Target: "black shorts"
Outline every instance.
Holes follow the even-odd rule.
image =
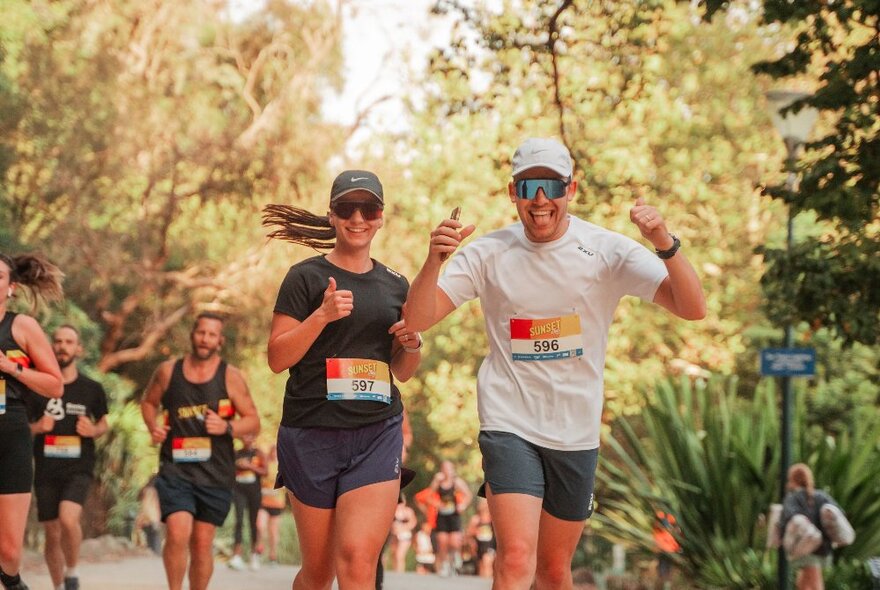
[[[494,554],[496,550],[496,542],[494,538],[489,541],[477,541],[477,558],[481,560],[484,555],[490,554]]]
[[[281,515],[283,511],[283,508],[267,507],[261,507],[261,509],[267,512],[270,517],[277,517]]]
[[[36,498],[38,521],[42,522],[54,520],[59,517],[59,506],[62,501],[70,501],[80,505],[84,505],[93,479],[90,475],[82,473],[75,473],[64,477],[35,483],[34,488]]]
[[[230,510],[232,502],[232,489],[209,486],[197,486],[190,482],[181,478],[159,474],[155,481],[155,487],[159,497],[161,513],[161,519],[164,523],[168,516],[174,513],[183,511],[192,514],[195,520],[209,523],[218,526],[222,526]]]
[[[15,400],[7,400],[6,412],[0,415],[0,494],[9,494],[30,493],[33,483],[34,472],[33,465],[33,441],[24,405]]]
[[[445,515],[441,514],[437,514],[437,524],[435,528],[436,532],[441,533],[449,533],[460,532],[462,527],[461,516],[459,513]]]

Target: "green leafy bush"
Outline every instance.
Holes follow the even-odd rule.
[[[674,533],[682,549],[676,560],[680,569],[701,588],[775,588],[776,552],[765,550],[766,528],[765,514],[770,503],[778,501],[780,472],[779,421],[773,381],[763,379],[749,397],[738,396],[736,377],[693,382],[687,379],[660,382],[646,398],[641,416],[622,417],[613,424],[612,433],[606,438],[598,476],[604,496],[599,498],[595,522],[603,535],[643,550],[653,550],[651,530],[656,510],[674,513],[679,528]],[[802,428],[805,404],[802,398],[796,406],[794,457],[813,466],[818,487],[826,489],[840,503],[857,532],[856,543],[837,552],[838,560],[858,561],[880,553],[880,455],[877,420],[865,420],[852,426],[850,435],[824,436],[814,428]],[[828,575],[847,576],[842,565],[834,568]]]

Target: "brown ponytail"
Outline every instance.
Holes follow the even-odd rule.
[[[330,250],[335,246],[336,232],[335,228],[331,225],[327,216],[318,216],[306,210],[286,205],[270,204],[263,209],[263,217],[262,226],[267,227],[278,226],[268,234],[268,238],[275,238],[306,246],[318,250]]]
[[[29,291],[32,302],[32,311],[36,310],[42,302],[57,301],[63,299],[63,291],[61,283],[64,276],[60,269],[40,254],[24,254],[16,256],[10,256],[0,252],[0,261],[4,262],[10,269],[10,282],[23,286]]]
[[[798,463],[791,466],[788,471],[788,481],[790,486],[797,488],[803,488],[806,492],[809,504],[813,505],[815,486],[813,474],[809,466],[803,463]]]

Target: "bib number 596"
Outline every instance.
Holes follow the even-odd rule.
[[[542,352],[559,351],[559,341],[554,339],[555,340],[547,340],[535,341],[533,345],[535,352]]]

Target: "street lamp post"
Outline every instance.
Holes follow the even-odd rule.
[[[795,193],[798,189],[798,177],[796,171],[797,157],[818,116],[818,111],[811,107],[805,106],[796,112],[783,110],[794,102],[810,96],[806,93],[778,90],[768,92],[766,96],[771,110],[771,117],[775,127],[783,139],[787,150],[786,165],[787,174],[786,189],[789,193]],[[781,441],[780,489],[780,498],[783,500],[786,492],[787,472],[791,462],[791,426],[793,414],[792,376],[782,376]],[[779,546],[778,555],[778,589],[788,590],[788,566],[783,547]],[[786,250],[790,253],[793,243],[793,214],[789,205],[787,224]],[[784,330],[785,347],[790,349],[793,345],[793,329],[790,323],[786,323]]]

